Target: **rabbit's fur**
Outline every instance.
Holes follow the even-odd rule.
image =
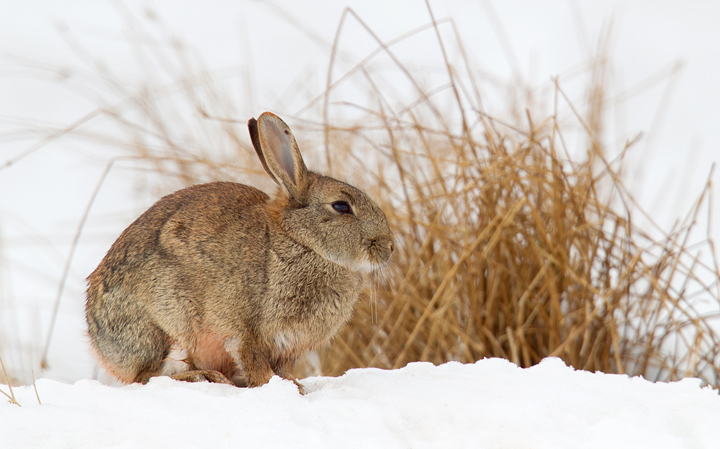
[[[253,386],[265,384],[273,374],[292,379],[291,368],[296,358],[308,349],[327,343],[350,317],[364,282],[363,274],[387,263],[395,245],[385,215],[367,195],[346,183],[307,171],[290,129],[279,117],[267,112],[248,123],[254,147],[267,173],[281,186],[273,198],[252,187],[227,181],[192,186],[162,198],[124,231],[88,279],[86,311],[89,334],[94,352],[107,370],[123,382],[147,382],[152,376],[167,375],[183,380],[207,380]]]

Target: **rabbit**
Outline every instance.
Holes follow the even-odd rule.
[[[293,381],[303,390],[291,371],[295,360],[307,350],[326,344],[350,318],[367,273],[387,264],[394,250],[394,238],[384,213],[363,191],[338,180],[308,171],[289,126],[279,117],[267,111],[248,123],[252,144],[265,171],[279,186],[273,198],[252,186],[229,182],[216,182],[191,186],[160,199],[122,233],[87,280],[86,318],[92,351],[106,370],[123,383],[148,382],[151,377],[166,375],[178,380],[222,382],[251,388],[267,383],[274,374]]]

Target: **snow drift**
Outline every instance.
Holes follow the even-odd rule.
[[[437,367],[429,363],[413,363],[400,370],[355,369],[338,378],[316,377],[302,380],[308,394],[301,396],[293,383],[274,377],[269,384],[252,390],[217,384],[177,382],[168,378],[153,378],[149,384],[112,387],[86,379],[71,385],[43,379],[35,384],[43,405],[39,405],[32,385],[14,389],[21,407],[5,402],[0,403],[0,448],[99,448],[223,447],[364,448],[482,447],[493,448],[720,448],[720,398],[715,390],[700,387],[697,378],[665,384],[625,376],[575,371],[558,359],[547,359],[535,367],[522,369],[503,359],[486,359],[473,364],[448,363]]]

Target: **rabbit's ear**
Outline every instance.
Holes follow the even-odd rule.
[[[273,180],[276,184],[281,185],[280,181],[273,175],[268,166],[262,151],[260,142],[258,132],[257,122],[255,118],[251,118],[248,122],[248,127],[252,143],[258,157],[263,167],[266,172]]]
[[[266,112],[259,116],[258,120],[251,119],[248,123],[252,143],[265,170],[275,182],[284,187],[290,196],[300,203],[304,203],[308,185],[308,173],[295,139],[290,129],[284,121],[272,113]]]

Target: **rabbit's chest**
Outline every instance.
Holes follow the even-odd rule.
[[[314,346],[329,340],[350,317],[361,288],[362,280],[361,275],[331,263],[310,252],[295,258],[291,264],[283,263],[271,269],[268,277],[270,295],[267,322],[275,325],[272,331],[279,346],[294,346],[293,342],[304,345]]]

